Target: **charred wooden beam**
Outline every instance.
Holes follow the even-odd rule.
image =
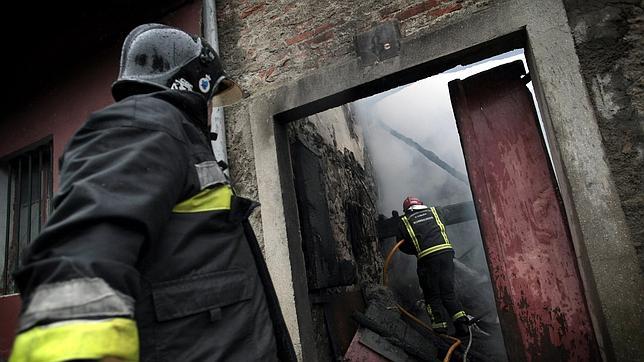
[[[379,125],[386,130],[391,134],[409,146],[415,149],[429,160],[444,170],[455,178],[461,181],[467,185],[469,185],[468,179],[466,175],[458,171],[444,161],[437,155],[432,151],[425,148],[418,143],[412,139],[398,132],[382,122],[383,121],[378,121]]]

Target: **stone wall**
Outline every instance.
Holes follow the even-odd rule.
[[[639,0],[622,1],[588,0],[565,0],[565,4],[574,38],[583,76],[594,106],[605,150],[626,218],[638,255],[642,275],[644,273],[644,83],[641,79],[644,75],[644,3]]]
[[[217,2],[217,16],[220,32],[221,53],[228,71],[251,95],[269,90],[302,77],[324,66],[349,60],[355,56],[354,36],[378,23],[390,20],[399,20],[402,37],[407,37],[428,32],[452,22],[458,21],[499,1],[480,0],[368,1],[276,1],[231,0]],[[644,93],[641,79],[642,73],[644,18],[641,1],[566,0],[565,3],[584,77],[595,107],[605,147],[633,239],[644,271],[644,124]],[[249,139],[250,135],[245,108],[240,107],[227,108],[229,122],[227,127],[232,177],[251,197],[256,194]]]
[[[421,1],[387,0],[362,1],[358,0],[336,1],[330,0],[312,1],[276,1],[231,0],[216,2],[221,42],[220,49],[229,71],[252,94],[298,78],[306,73],[327,65],[345,60],[355,56],[354,45],[354,36],[384,21],[395,19],[400,22],[401,34],[404,37],[444,25],[455,20],[463,19],[467,14],[485,7],[489,1],[473,0],[425,0]]]
[[[402,37],[409,37],[462,20],[472,13],[486,8],[490,1],[486,0],[385,0],[363,1],[358,0],[336,1],[328,0],[286,1],[229,0],[216,2],[221,56],[228,72],[250,96],[270,90],[303,77],[325,66],[350,60],[355,57],[354,36],[379,23],[391,20],[399,20]],[[257,199],[257,186],[247,105],[244,101],[241,105],[225,108],[227,145],[231,177],[238,193]],[[262,245],[262,233],[259,225],[261,210],[253,215],[259,240]]]
[[[228,163],[230,176],[236,193],[254,200],[259,200],[257,189],[257,185],[252,144],[252,136],[250,126],[250,121],[248,111],[246,104],[242,103],[240,105],[224,109],[227,120],[226,125],[226,143],[228,155]],[[259,244],[263,251],[264,247],[263,236],[261,225],[261,207],[251,215],[250,221],[256,234]]]
[[[308,103],[366,83],[384,86],[382,77],[423,64],[523,29],[529,36],[539,90],[547,119],[552,125],[553,142],[558,150],[561,170],[568,177],[562,189],[566,208],[571,210],[571,227],[578,243],[580,269],[596,317],[594,321],[604,354],[612,356],[612,343],[617,356],[641,356],[640,347],[633,343],[642,334],[636,323],[641,309],[641,282],[629,243],[634,240],[641,256],[642,200],[641,42],[641,3],[636,1],[597,1],[563,0],[567,8],[567,15],[559,0],[413,1],[265,1],[230,0],[217,2],[217,8],[222,56],[229,72],[250,94],[250,98],[238,106],[226,109],[228,147],[233,181],[242,194],[261,197],[265,203],[261,223],[269,251],[267,259],[279,281],[278,290],[297,349],[308,346],[306,326],[312,318],[299,310],[295,318],[295,295],[304,289],[298,279],[300,256],[290,254],[290,263],[282,263],[289,250],[285,217],[289,215],[288,189],[284,189],[275,173],[280,166],[282,151],[276,152],[276,141],[283,143],[282,126],[272,124],[271,116],[295,107],[307,107]],[[403,47],[400,56],[368,66],[361,66],[356,58],[353,36],[382,22],[393,19],[399,21]],[[630,238],[619,207],[624,210],[630,226]],[[597,133],[598,122],[602,135],[606,158]],[[586,87],[579,78],[578,55]],[[594,103],[594,110],[588,102],[586,90]],[[577,49],[572,48],[571,28]],[[606,160],[610,164],[612,175],[607,171]],[[619,191],[616,196],[613,180]]]

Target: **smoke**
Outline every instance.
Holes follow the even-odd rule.
[[[393,210],[400,210],[402,201],[406,196],[416,196],[427,204],[441,206],[472,200],[470,188],[387,131],[388,127],[411,139],[436,155],[460,173],[467,174],[464,158],[448,91],[448,82],[455,79],[461,79],[494,67],[520,59],[525,63],[525,59],[520,49],[465,67],[459,66],[443,73],[354,102],[350,106],[363,130],[368,154],[372,163],[378,187],[378,209],[383,215],[390,216]],[[500,332],[487,265],[477,221],[472,221],[448,226],[447,231],[458,259],[456,271],[457,285],[464,289],[471,289],[467,294],[460,292],[461,298],[471,298],[463,301],[467,312],[486,313],[485,324],[493,336],[474,344],[473,349],[485,350],[492,360],[501,360],[505,358],[503,341]],[[414,258],[398,253],[392,263],[390,277],[392,289],[409,304],[420,298]],[[394,241],[387,241],[383,247],[385,254]],[[380,126],[381,121],[386,127]]]
[[[446,172],[419,153],[391,135],[383,128],[378,126],[379,122],[412,139],[427,149],[432,151],[456,170],[466,174],[464,160],[447,85],[450,80],[462,79],[490,68],[519,59],[525,60],[522,51],[517,50],[466,67],[458,66],[446,72],[354,102],[350,105],[364,131],[369,154],[374,167],[379,188],[379,209],[384,215],[389,215],[391,211],[400,209],[402,200],[409,195],[414,195],[431,204],[444,205],[471,200],[469,187],[456,180]]]

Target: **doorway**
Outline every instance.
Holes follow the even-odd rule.
[[[541,359],[545,353],[562,361],[570,350],[554,343],[545,347],[542,342],[552,341],[547,334],[536,339],[521,333],[513,312],[505,314],[505,301],[499,294],[498,275],[488,271],[489,264],[494,271],[500,261],[490,259],[490,247],[485,246],[476,215],[481,215],[483,205],[474,201],[470,187],[471,166],[465,167],[465,157],[457,123],[453,115],[447,82],[465,78],[490,68],[518,60],[525,75],[525,59],[520,49],[465,67],[457,67],[440,74],[292,122],[288,127],[288,135],[308,283],[316,334],[336,357],[341,356],[348,344],[346,336],[340,341],[332,326],[342,325],[338,330],[356,330],[355,323],[340,319],[332,320],[328,296],[344,294],[354,304],[334,304],[363,310],[365,301],[359,296],[369,284],[376,284],[383,257],[396,240],[377,234],[379,221],[394,219],[403,197],[413,194],[433,205],[459,210],[460,216],[447,226],[447,231],[455,245],[456,286],[467,313],[481,318],[480,325],[485,334],[475,336],[472,350],[479,360],[507,361],[506,349],[511,360],[529,360],[531,354]],[[415,259],[398,254],[394,258],[391,268],[392,279],[391,286],[399,300],[422,319],[427,319],[415,271]],[[588,351],[592,351],[594,344],[589,318],[585,318],[587,330]],[[562,319],[552,318],[542,324],[554,331]],[[545,144],[536,121],[539,146]],[[548,152],[544,149],[546,169],[550,170]],[[581,288],[577,272],[574,268],[577,286]],[[501,319],[497,311],[497,307],[501,308]]]

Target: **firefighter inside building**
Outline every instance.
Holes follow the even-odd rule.
[[[54,210],[40,236],[30,245],[16,278],[23,302],[18,335],[14,343],[10,362],[112,359],[134,361],[297,360],[261,251],[247,219],[257,203],[236,195],[211,149],[208,104],[223,106],[241,99],[241,89],[226,76],[215,50],[203,39],[178,29],[158,24],[144,24],[135,29],[126,37],[122,50],[119,77],[112,87],[115,103],[91,115],[69,142],[60,161],[60,190],[54,200]]]
[[[397,240],[404,240],[399,249],[404,253],[417,256],[417,275],[425,299],[426,309],[431,321],[432,330],[440,334],[446,334],[448,330],[448,321],[443,315],[444,308],[453,322],[456,337],[465,338],[470,334],[469,326],[473,324],[473,319],[465,313],[461,304],[457,299],[454,287],[454,252],[437,208],[427,206],[419,199],[415,197],[407,197],[403,202],[404,215],[400,217]]]

